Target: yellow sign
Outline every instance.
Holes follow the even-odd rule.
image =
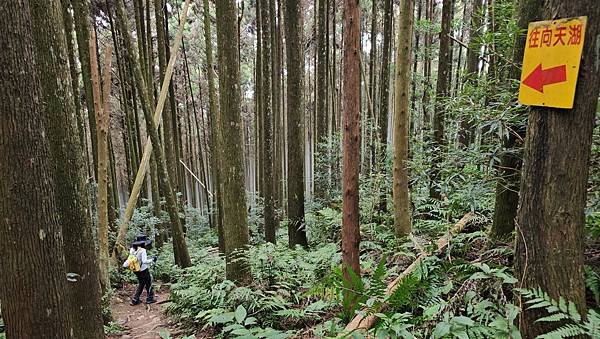
[[[587,16],[548,21],[533,22],[529,24],[523,60],[523,64],[519,92],[519,100],[520,104],[561,108],[572,108],[573,104],[582,51],[584,41]]]

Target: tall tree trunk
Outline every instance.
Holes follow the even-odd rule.
[[[262,185],[264,197],[264,219],[265,237],[268,242],[275,243],[275,232],[276,228],[274,211],[273,190],[273,138],[272,123],[273,119],[272,100],[272,76],[271,71],[272,63],[271,26],[272,14],[270,10],[270,4],[271,0],[260,0],[260,6],[261,24],[262,56],[261,60],[262,66],[262,83],[261,90],[262,96],[261,100],[262,106],[262,129],[261,131],[263,135],[261,148],[264,150],[264,156],[262,164]]]
[[[174,251],[178,254],[178,264],[182,267],[187,267],[191,266],[191,261],[185,240],[181,223],[177,209],[177,203],[167,168],[164,154],[156,125],[152,116],[148,91],[141,68],[133,47],[131,35],[128,22],[125,13],[123,0],[118,0],[116,9],[118,20],[121,26],[128,55],[133,62],[135,80],[139,91],[142,104],[142,108],[146,121],[148,133],[152,143],[158,167],[160,185],[166,199],[166,206],[170,217]]]
[[[220,148],[221,170],[225,174],[222,179],[223,205],[223,211],[227,211],[223,216],[224,241],[226,258],[226,273],[227,279],[241,283],[251,282],[251,273],[249,264],[245,256],[246,248],[249,243],[249,232],[247,222],[245,189],[244,184],[243,138],[242,133],[241,110],[240,75],[238,65],[239,59],[236,23],[237,17],[237,9],[235,0],[223,0],[216,3],[219,74],[220,102],[220,114],[218,134]]]
[[[483,21],[483,16],[482,9],[483,5],[482,0],[473,0],[471,20],[469,32],[469,47],[467,50],[466,73],[465,75],[467,83],[472,86],[476,86],[479,73],[480,51],[480,36],[479,32]],[[471,117],[467,116],[462,118],[460,122],[459,142],[465,149],[472,142],[474,137],[473,128],[469,119]]]
[[[515,216],[516,218],[519,199],[519,185],[522,163],[522,150],[515,152],[514,148],[521,146],[525,136],[525,132],[524,127],[513,125],[512,130],[508,137],[502,141],[504,150],[500,158],[500,163],[498,167],[498,175],[500,178],[496,185],[496,195],[492,228],[491,229],[491,237],[496,240],[507,240],[515,229]],[[543,6],[543,0],[520,0],[518,27],[526,32],[529,22],[541,20],[541,13],[539,9]],[[526,41],[526,34],[518,34],[514,47],[513,60],[515,65],[509,70],[509,78],[515,80],[520,79],[521,67]]]
[[[372,0],[371,21],[370,43],[369,62],[368,97],[369,99],[367,103],[370,109],[367,110],[369,117],[365,120],[368,133],[365,129],[365,137],[364,139],[367,144],[366,150],[367,154],[365,155],[368,159],[366,171],[368,173],[372,173],[376,165],[377,155],[376,156],[377,146],[375,140],[378,135],[376,128],[377,114],[377,106],[375,103],[375,99],[377,95],[377,65],[376,61],[377,57],[377,42],[378,28],[377,19],[378,5],[377,7],[378,0]],[[366,83],[367,79],[364,80]]]
[[[224,234],[223,227],[223,192],[220,191],[221,182],[220,171],[221,166],[220,162],[218,130],[218,126],[220,123],[220,117],[215,87],[215,65],[213,59],[213,46],[212,39],[209,0],[203,0],[203,7],[204,13],[203,18],[205,43],[206,65],[209,94],[209,102],[210,132],[211,136],[210,141],[211,167],[211,177],[213,181],[213,194],[215,207],[214,209],[215,213],[214,218],[219,236],[219,247],[222,252],[225,251],[223,238]]]
[[[163,115],[163,126],[164,144],[167,167],[169,173],[169,177],[173,179],[176,183],[178,178],[177,173],[178,162],[177,164],[177,154],[174,142],[172,119],[172,113],[169,106],[166,106]],[[168,43],[167,39],[165,36],[165,27],[164,8],[165,4],[164,0],[154,0],[156,29],[157,33],[158,59],[159,63],[159,83],[162,83],[166,69],[167,60],[166,47]]]
[[[288,228],[289,246],[301,245],[307,248],[308,244],[306,234],[304,216],[305,211],[304,206],[305,167],[304,134],[305,129],[304,118],[305,111],[304,96],[298,93],[303,93],[304,77],[303,28],[304,24],[301,0],[287,0],[285,7],[286,56],[287,74],[287,115],[288,141],[287,145],[288,155],[288,215],[289,221]]]
[[[60,211],[59,199],[50,151],[50,141],[44,125],[44,116],[49,108],[44,101],[43,81],[38,75],[34,36],[36,29],[32,29],[32,16],[29,1],[9,1],[0,6],[0,54],[0,193],[0,254],[2,314],[8,338],[38,338],[41,333],[52,338],[72,338],[73,326],[71,322],[67,285],[61,225],[63,220]],[[66,105],[72,104],[71,97],[62,97]],[[53,22],[54,27],[62,27],[62,22]],[[68,82],[63,82],[64,89],[70,89]],[[59,6],[55,6],[56,11],[60,10]]]
[[[450,33],[453,9],[453,4],[452,0],[443,0],[441,30],[439,36],[440,41],[438,75],[436,90],[436,100],[434,117],[433,122],[433,152],[434,152],[430,177],[430,197],[441,200],[440,173],[439,163],[443,160],[443,155],[445,151],[444,129],[446,108],[445,108],[449,87],[449,74],[451,74],[452,64],[450,49]]]
[[[423,68],[424,78],[422,102],[423,110],[423,125],[424,129],[429,129],[431,122],[431,97],[430,92],[432,91],[431,76],[432,53],[431,51],[433,43],[432,33],[428,31],[425,34],[424,44],[425,56],[424,54]],[[435,4],[435,0],[424,0],[426,4],[426,18],[430,25],[434,25]]]
[[[272,177],[273,185],[273,203],[275,211],[281,207],[282,192],[281,177],[281,141],[280,137],[283,133],[281,122],[281,72],[280,31],[281,24],[278,20],[278,10],[275,0],[269,0],[271,12],[271,33],[272,69],[272,133],[273,173]],[[277,226],[279,219],[276,214],[275,220]]]
[[[317,42],[316,47],[316,74],[315,105],[316,109],[314,113],[316,129],[314,135],[314,141],[316,153],[319,158],[315,160],[315,178],[314,189],[315,197],[321,199],[326,198],[329,183],[328,176],[327,155],[326,157],[327,148],[322,145],[327,137],[327,101],[328,97],[327,72],[327,65],[328,57],[327,44],[328,28],[326,24],[327,19],[327,0],[318,0],[318,8],[316,8],[316,38]]]
[[[109,65],[103,70],[109,77],[104,83],[108,92],[102,93],[100,87],[100,82],[99,67],[97,58],[96,41],[96,36],[93,30],[91,36],[89,43],[91,72],[93,88],[93,95],[94,107],[97,130],[98,167],[96,172],[98,181],[97,197],[98,231],[99,264],[100,270],[100,282],[103,293],[109,288],[108,261],[109,256],[108,243],[108,226],[109,222],[108,199],[108,127],[109,117],[108,108],[110,88],[110,63],[112,55],[105,55]],[[105,100],[108,105],[102,105]],[[106,97],[102,97],[103,93]]]
[[[63,20],[65,29],[67,52],[67,56],[69,61],[71,81],[73,99],[74,103],[74,111],[77,123],[79,140],[83,150],[85,150],[86,141],[85,136],[85,124],[84,124],[81,112],[81,102],[79,92],[79,79],[77,70],[77,66],[75,62],[75,53],[73,43],[73,17],[70,10],[70,0],[61,0]]]
[[[386,173],[386,167],[385,165],[387,156],[388,123],[389,101],[389,79],[392,36],[393,4],[393,0],[384,0],[384,22],[383,33],[384,37],[383,44],[380,82],[379,119],[379,138],[380,147],[378,151],[380,153],[377,165],[380,173]],[[387,196],[388,188],[384,187],[381,190],[379,199],[378,210],[384,212],[387,208]]]
[[[90,16],[89,7],[90,5],[88,0],[83,0],[79,1],[72,1],[73,10],[75,21],[75,25],[79,58],[81,66],[82,77],[85,91],[85,95],[92,150],[93,166],[90,168],[97,169],[97,152],[95,116],[93,105],[93,96],[91,76],[90,56],[89,54],[88,45],[90,34]]]
[[[571,2],[553,0],[544,2],[541,12],[542,18],[587,16],[587,26],[573,109],[561,109],[531,106],[526,137],[517,224],[516,260],[515,265],[520,288],[540,288],[556,299],[562,297],[575,303],[581,315],[586,311],[584,272],[584,210],[586,206],[587,184],[591,146],[600,86],[600,74],[597,61],[599,42],[597,38],[600,33],[600,8],[594,0]],[[538,309],[527,310],[524,304],[520,318],[520,328],[524,338],[532,338],[557,327],[556,323],[534,322],[543,313]]]
[[[360,240],[359,217],[359,175],[360,141],[360,49],[360,12],[358,0],[345,0],[344,26],[343,95],[344,114],[343,123],[344,127],[343,134],[343,173],[342,192],[343,196],[342,235],[342,255],[344,276],[347,282],[354,282],[353,275],[360,277],[360,265],[359,248]],[[344,295],[346,305],[355,306],[356,294],[347,291]]]
[[[63,31],[60,2],[56,0],[30,3],[36,61],[41,87],[44,106],[43,116],[50,145],[51,162],[54,173],[57,205],[63,229],[65,264],[68,273],[76,273],[78,277],[68,284],[67,288],[73,324],[74,336],[78,338],[104,338],[101,304],[100,306],[101,292],[99,283],[98,256],[95,249],[91,224],[87,214],[88,209],[85,180],[86,176],[81,145],[79,144],[70,83],[70,73],[67,65],[62,61],[66,59],[66,38]]]
[[[394,145],[393,184],[394,214],[395,237],[400,238],[407,235],[411,232],[411,220],[409,186],[409,171],[408,167],[409,145],[410,95],[412,44],[413,30],[414,0],[401,0],[397,36],[394,90]]]

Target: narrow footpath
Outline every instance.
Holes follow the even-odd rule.
[[[169,293],[168,288],[164,285],[156,285],[155,296],[156,294],[159,303],[149,304],[142,303],[135,306],[130,306],[130,299],[136,287],[135,285],[127,284],[122,289],[117,290],[111,302],[111,310],[116,323],[122,327],[124,331],[120,334],[111,336],[108,338],[133,339],[160,339],[162,334],[168,333],[171,338],[178,338],[177,329],[170,323],[169,318],[165,315],[163,303],[169,298]],[[145,300],[145,290],[142,296],[142,300]]]

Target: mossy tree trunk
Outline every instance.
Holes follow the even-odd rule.
[[[247,247],[249,243],[249,232],[247,223],[243,152],[244,147],[243,138],[243,128],[241,118],[241,105],[238,39],[236,23],[237,19],[237,6],[235,0],[221,0],[216,3],[219,76],[220,102],[220,115],[217,138],[219,137],[221,170],[223,174],[222,180],[223,204],[223,223],[224,245],[226,257],[226,273],[227,279],[241,283],[248,283],[252,279],[249,263],[247,259]]]
[[[173,245],[174,251],[176,254],[177,264],[181,267],[187,267],[191,266],[191,261],[187,247],[180,218],[179,219],[177,202],[167,167],[163,148],[159,136],[157,127],[153,119],[150,98],[143,73],[138,59],[133,46],[128,20],[125,14],[125,9],[123,0],[117,0],[116,7],[117,18],[123,34],[126,51],[133,63],[135,81],[140,95],[142,109],[146,121],[148,133],[152,143],[158,168],[159,183],[166,199],[166,207],[171,223],[171,232],[173,239]]]
[[[410,175],[408,165],[409,147],[410,93],[411,69],[414,5],[414,0],[401,0],[397,34],[395,78],[394,85],[394,145],[393,178],[394,222],[395,235],[399,239],[411,233],[411,218],[409,188],[409,179]]]
[[[267,242],[275,243],[276,226],[274,208],[273,155],[273,129],[272,80],[272,53],[271,37],[272,33],[271,20],[274,20],[270,8],[270,0],[260,0],[261,24],[262,56],[261,60],[262,68],[262,81],[261,92],[262,96],[261,100],[262,106],[262,129],[261,131],[263,135],[261,148],[264,150],[264,156],[262,164],[262,183],[264,198],[264,220],[265,238]]]
[[[78,1],[71,1],[75,22],[75,26],[79,59],[81,66],[82,79],[84,87],[90,135],[93,163],[94,174],[97,167],[97,139],[96,132],[95,115],[93,103],[93,95],[91,73],[90,57],[88,48],[89,44],[90,30],[91,26],[90,19],[90,5],[89,0],[82,0]]]
[[[0,178],[0,254],[2,314],[8,338],[38,338],[41,333],[52,338],[72,338],[73,326],[71,320],[63,246],[62,221],[51,155],[50,138],[44,125],[47,106],[43,103],[45,95],[36,65],[36,49],[29,1],[21,0],[7,2],[0,6],[0,66]],[[62,27],[62,23],[53,22],[54,27]],[[63,84],[66,89],[71,88],[68,82]],[[72,97],[63,100],[72,104]]]
[[[596,115],[600,85],[600,73],[598,59],[600,24],[600,9],[595,0],[585,0],[574,2],[552,0],[544,2],[542,8],[537,8],[543,18],[566,18],[587,15],[587,25],[573,109],[561,109],[530,106],[520,191],[519,209],[517,215],[516,258],[515,267],[520,288],[540,288],[556,299],[562,297],[575,303],[580,313],[585,315],[586,305],[584,274],[584,232],[588,174],[593,132]],[[545,313],[539,309],[524,309],[520,316],[520,329],[524,338],[533,338],[557,327],[557,323],[534,322]]]
[[[66,38],[63,31],[60,1],[54,0],[46,1],[34,1],[30,4],[37,70],[40,78],[44,106],[43,116],[50,145],[51,164],[54,171],[58,209],[63,230],[65,263],[67,272],[79,275],[67,284],[70,308],[72,316],[74,334],[75,338],[104,338],[103,329],[99,267],[92,232],[92,226],[87,214],[88,209],[85,180],[86,176],[83,158],[83,150],[79,141],[71,90],[70,71],[64,62],[67,58]]]
[[[203,0],[203,17],[206,63],[206,69],[209,93],[209,98],[210,142],[210,146],[211,162],[210,167],[212,180],[214,211],[215,211],[214,218],[219,237],[219,248],[224,253],[223,230],[223,194],[220,190],[221,179],[220,174],[220,164],[218,128],[220,117],[215,86],[215,67],[213,55],[212,28],[211,26],[209,0]]]
[[[305,178],[304,165],[305,161],[304,142],[305,138],[304,110],[305,106],[304,95],[297,95],[304,92],[304,55],[302,51],[303,41],[303,28],[304,22],[302,12],[301,0],[287,0],[284,13],[286,40],[287,89],[287,116],[288,140],[287,145],[288,149],[288,213],[289,221],[288,228],[289,246],[301,245],[307,248],[308,244],[305,228],[305,215],[304,200]]]

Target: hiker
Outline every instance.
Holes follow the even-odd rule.
[[[140,234],[142,235],[137,235],[129,251],[129,255],[127,259],[123,264],[123,267],[128,267],[138,277],[138,285],[134,296],[131,301],[131,305],[134,306],[140,304],[140,297],[145,287],[147,294],[146,303],[149,304],[156,302],[152,285],[152,276],[149,269],[149,265],[155,263],[157,259],[157,257],[148,258],[146,248],[150,246],[152,242],[146,235]]]

